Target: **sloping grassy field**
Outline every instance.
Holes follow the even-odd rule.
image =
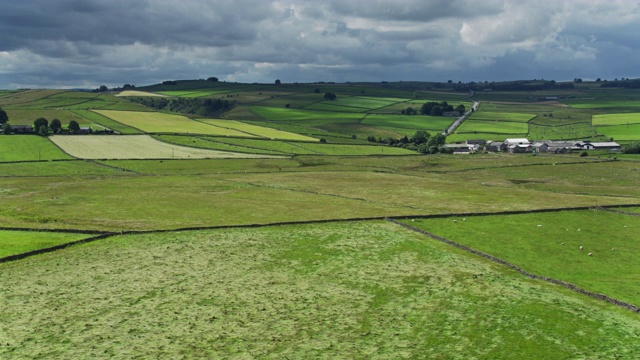
[[[71,156],[66,154],[53,144],[46,138],[38,136],[22,135],[9,135],[0,137],[0,161],[4,162],[9,161],[31,161],[46,160],[71,159]]]
[[[640,222],[636,217],[604,211],[586,211],[474,217],[458,217],[409,221],[408,224],[422,228],[438,235],[505,260],[531,273],[546,276],[574,284],[589,291],[606,294],[616,299],[640,306],[640,293],[635,285],[640,279],[640,267],[636,257],[640,250],[640,242],[635,236],[640,230]]]
[[[95,112],[119,122],[146,132],[187,133],[218,135],[230,135],[241,136],[246,134],[229,129],[225,129],[208,125],[204,123],[192,120],[182,115],[168,114],[150,111],[146,112],[121,111],[111,110],[95,110]]]
[[[52,141],[67,153],[75,157],[83,159],[151,159],[194,158],[234,158],[253,157],[259,155],[243,154],[194,148],[174,145],[159,141],[147,135],[138,135],[118,136],[114,135],[92,136],[69,136],[60,135],[51,137]]]
[[[529,358],[599,358],[632,357],[640,351],[640,320],[632,313],[547,284],[534,281],[386,222],[352,222],[263,228],[121,236],[0,266],[0,315],[0,356],[4,358],[135,358],[139,357],[258,358],[484,358],[516,359]]]

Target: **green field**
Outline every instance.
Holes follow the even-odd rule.
[[[592,119],[592,125],[597,126],[608,126],[621,125],[640,124],[640,113],[623,113],[621,114],[610,114],[594,115]]]
[[[640,140],[640,123],[635,123],[637,124],[626,125],[600,126],[596,127],[597,132],[604,135],[608,138],[612,138],[616,141],[621,141]]]
[[[578,212],[546,213],[504,216],[427,219],[406,222],[436,234],[507,261],[533,274],[541,275],[568,282],[593,292],[606,294],[617,299],[636,305],[640,304],[640,294],[634,286],[640,279],[640,266],[635,255],[640,251],[640,242],[632,239],[640,230],[640,223],[635,217],[603,211],[580,211]]]
[[[245,133],[239,131],[213,126],[197,121],[193,120],[181,115],[170,114],[154,112],[139,112],[125,111],[103,110],[95,110],[95,112],[118,122],[146,132],[159,133],[187,133],[231,136],[250,136]]]
[[[26,253],[30,251],[51,247],[87,238],[90,236],[85,234],[38,232],[26,231],[16,231],[0,230],[0,258],[18,254]],[[42,220],[44,222],[48,221],[44,216]]]
[[[125,357],[272,358],[419,358],[427,354],[435,358],[515,358],[604,358],[639,353],[640,320],[608,305],[547,284],[526,280],[522,276],[388,223],[378,222],[349,223],[122,236],[1,266],[0,313],[4,314],[0,327],[0,356],[37,358]]]
[[[476,111],[468,118],[471,120],[497,121],[516,122],[522,122],[526,123],[535,117],[536,115],[520,113],[504,112],[496,112]]]
[[[290,132],[283,131],[271,128],[253,125],[231,120],[211,119],[199,119],[200,121],[217,127],[235,130],[244,133],[248,136],[253,137],[253,136],[262,137],[273,139],[308,141],[319,141],[317,139]]]
[[[320,120],[329,119],[350,119],[357,120],[363,118],[364,114],[340,112],[318,111],[279,108],[256,106],[252,106],[251,111],[267,120],[282,121]]]
[[[43,161],[63,159],[70,159],[72,158],[54,145],[46,138],[30,135],[2,135],[0,138],[0,162],[17,161]]]
[[[447,117],[428,116],[418,115],[386,115],[372,114],[366,116],[360,123],[360,124],[386,128],[398,128],[416,130],[428,130],[440,132],[452,124],[455,119]]]
[[[497,121],[488,121],[472,119],[467,119],[456,129],[456,133],[480,133],[503,134],[528,134],[528,124],[519,122]]]
[[[99,124],[121,135],[0,135],[0,257],[87,238],[78,230],[111,233],[108,238],[0,264],[0,359],[9,358],[311,358],[572,359],[635,358],[640,351],[640,320],[634,312],[522,274],[384,220],[389,217],[413,217],[407,223],[504,259],[538,275],[551,277],[640,306],[638,217],[606,211],[577,210],[515,215],[507,211],[606,206],[640,213],[639,156],[590,152],[586,158],[575,154],[517,154],[429,155],[366,141],[370,135],[380,139],[410,137],[419,129],[436,135],[453,122],[454,118],[400,115],[400,111],[433,100],[470,104],[467,91],[455,91],[455,85],[417,82],[264,84],[179,80],[173,85],[155,85],[135,90],[181,97],[224,97],[234,108],[210,118],[191,119],[192,114],[159,112],[108,93],[43,90],[0,92],[0,106],[15,119],[66,114],[84,124]],[[640,139],[640,121],[635,121],[640,92],[623,89],[603,89],[590,82],[552,91],[476,92],[472,99],[481,101],[480,107],[447,142],[469,139],[501,140],[512,137],[598,141]],[[565,101],[599,106],[579,108],[561,104]],[[335,102],[322,99],[326,91],[338,94]],[[561,101],[541,101],[548,96],[558,96]],[[486,216],[469,216],[475,212],[494,213]]]

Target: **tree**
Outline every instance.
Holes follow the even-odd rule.
[[[68,125],[68,130],[72,133],[77,133],[80,131],[80,127],[77,121],[73,120],[71,120]]]
[[[49,132],[48,131],[48,127],[44,125],[42,125],[38,128],[37,129],[37,134],[41,136],[48,136]]]
[[[463,104],[458,105],[455,109],[455,111],[457,111],[461,113],[461,114],[465,113],[466,108],[465,107]]]
[[[52,132],[56,134],[59,133],[62,127],[60,120],[56,118],[55,118],[51,121],[50,126]]]
[[[434,147],[438,148],[442,146],[444,146],[446,140],[446,136],[441,134],[438,134],[428,139],[427,146],[427,147],[432,148],[430,147]]]
[[[421,130],[416,132],[412,138],[412,142],[418,145],[425,143],[429,140],[430,136],[430,135],[427,131]]]
[[[7,113],[2,109],[0,107],[0,125],[4,124],[9,121]]]
[[[275,81],[275,85],[280,85],[281,83],[280,79],[276,79]]]
[[[433,106],[429,115],[434,116],[442,116],[443,114],[443,108],[438,105],[434,106]]]
[[[37,132],[39,132],[41,127],[44,126],[46,129],[48,126],[48,122],[45,118],[39,117],[41,118],[37,118],[34,122],[34,127]]]
[[[2,125],[2,129],[4,134],[10,134],[12,133],[12,129],[11,125],[7,122]]]
[[[324,99],[331,100],[335,100],[337,97],[334,93],[328,92],[324,94]]]
[[[220,80],[216,77],[210,77],[206,80],[209,81],[213,82],[217,82]]]

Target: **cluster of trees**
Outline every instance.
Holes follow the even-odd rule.
[[[620,87],[630,89],[639,89],[640,87],[640,79],[631,80],[627,79],[626,80],[622,80],[606,81],[606,80],[599,86],[605,88],[616,87]]]
[[[624,149],[623,152],[623,153],[628,154],[640,154],[640,142],[632,144],[631,144]]]
[[[451,105],[444,101],[441,102],[428,102],[422,105],[420,112],[422,115],[441,116],[446,112],[457,111],[461,113],[461,114],[465,112],[465,107],[462,103],[455,108]]]
[[[336,94],[331,92],[328,92],[324,94],[324,99],[329,100],[335,100],[337,98]]]
[[[232,109],[237,102],[228,100],[216,99],[182,98],[141,97],[133,97],[128,99],[154,109],[203,116],[215,116],[222,112]]]
[[[529,81],[519,81],[495,83],[478,83],[472,82],[464,84],[462,83],[454,84],[453,87],[455,91],[471,91],[469,90],[480,91],[486,89],[491,89],[494,91],[531,91],[542,90],[565,89],[572,89],[576,87],[573,82],[558,83],[553,80],[546,81],[542,80],[533,83]]]
[[[0,126],[3,125],[8,122],[9,119],[7,114],[1,107],[0,110]]]
[[[446,136],[439,133],[433,136],[426,131],[420,130],[415,133],[411,138],[407,136],[397,139],[389,137],[385,139],[381,138],[377,138],[374,136],[368,136],[367,139],[370,142],[374,142],[407,149],[417,151],[424,154],[451,153],[450,149],[449,149],[444,146],[446,141]]]
[[[49,135],[51,133],[58,134],[64,132],[60,119],[55,118],[49,123],[47,119],[41,117],[35,120],[33,126],[35,131],[38,135],[45,136]],[[78,122],[74,120],[71,120],[68,125],[67,130],[70,133],[75,134],[80,132],[80,127]]]
[[[74,120],[70,121],[67,127],[67,129],[63,129],[61,121],[55,117],[50,123],[47,119],[41,117],[36,119],[33,123],[33,129],[36,134],[43,136],[47,136],[52,133],[57,134],[67,132],[73,134],[80,133],[80,126],[78,122]],[[2,123],[2,129],[4,134],[12,134],[13,130],[12,126],[7,122]]]

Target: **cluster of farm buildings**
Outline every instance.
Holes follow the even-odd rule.
[[[493,152],[526,153],[547,153],[562,154],[576,151],[593,150],[604,150],[613,152],[617,152],[621,150],[621,145],[613,141],[607,142],[575,141],[538,141],[531,143],[527,138],[511,138],[501,142],[480,140],[468,140],[464,143],[460,144],[446,144],[447,147],[452,149],[454,153],[475,153],[480,151]]]

